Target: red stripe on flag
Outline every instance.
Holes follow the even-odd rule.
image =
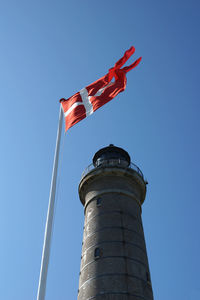
[[[80,121],[86,117],[86,113],[85,108],[83,105],[79,105],[75,107],[65,118],[65,131],[66,131],[71,127],[73,126]]]
[[[86,87],[89,96],[91,95],[95,95],[99,90],[107,85],[111,80],[109,82],[109,77],[107,73],[106,75],[102,77]]]
[[[102,106],[110,101],[115,97],[121,92],[125,90],[126,86],[126,79],[125,72],[124,72],[120,70],[116,70],[117,76],[118,78],[110,85],[106,87],[100,96],[94,96],[90,98],[90,100],[93,106],[93,110],[95,111]]]

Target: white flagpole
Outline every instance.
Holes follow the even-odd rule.
[[[50,191],[49,202],[47,216],[45,230],[44,240],[42,256],[40,274],[39,283],[38,287],[37,300],[45,300],[45,296],[47,277],[48,268],[50,253],[51,243],[52,229],[53,225],[54,209],[56,190],[57,173],[58,167],[59,153],[61,136],[62,126],[62,117],[63,113],[62,111],[62,107],[60,104],[59,121],[57,135],[56,145],[54,157],[54,162],[53,167],[51,184]]]

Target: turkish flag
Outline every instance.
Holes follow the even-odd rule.
[[[86,117],[90,115],[99,108],[111,100],[121,92],[125,90],[126,86],[126,73],[136,67],[141,61],[141,57],[128,67],[121,68],[135,51],[135,49],[133,46],[128,50],[126,51],[121,59],[117,61],[113,68],[111,68],[107,74],[91,84],[81,90],[66,100],[65,98],[60,99],[61,104],[63,109],[65,120],[65,131]],[[111,80],[114,78],[113,83]]]

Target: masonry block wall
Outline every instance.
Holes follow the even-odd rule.
[[[153,295],[145,241],[141,217],[141,206],[145,198],[146,190],[146,184],[142,176],[128,164],[124,164],[127,156],[116,159],[117,149],[128,154],[122,149],[112,145],[112,149],[106,146],[103,157],[102,163],[88,172],[82,179],[79,186],[79,194],[85,210],[85,218],[83,240],[79,283],[78,300],[90,300],[94,299],[99,300],[153,300]],[[114,148],[115,154],[113,158],[111,154],[105,157],[107,147],[108,148],[111,153]]]

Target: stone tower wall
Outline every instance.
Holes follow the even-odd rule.
[[[79,286],[78,300],[90,300],[94,299],[99,300],[152,300],[153,296],[143,229],[141,217],[141,204],[144,200],[146,191],[146,185],[143,179],[133,170],[129,168],[111,167],[105,167],[92,170],[81,180],[79,188],[80,198],[85,208],[85,218],[83,240]]]

